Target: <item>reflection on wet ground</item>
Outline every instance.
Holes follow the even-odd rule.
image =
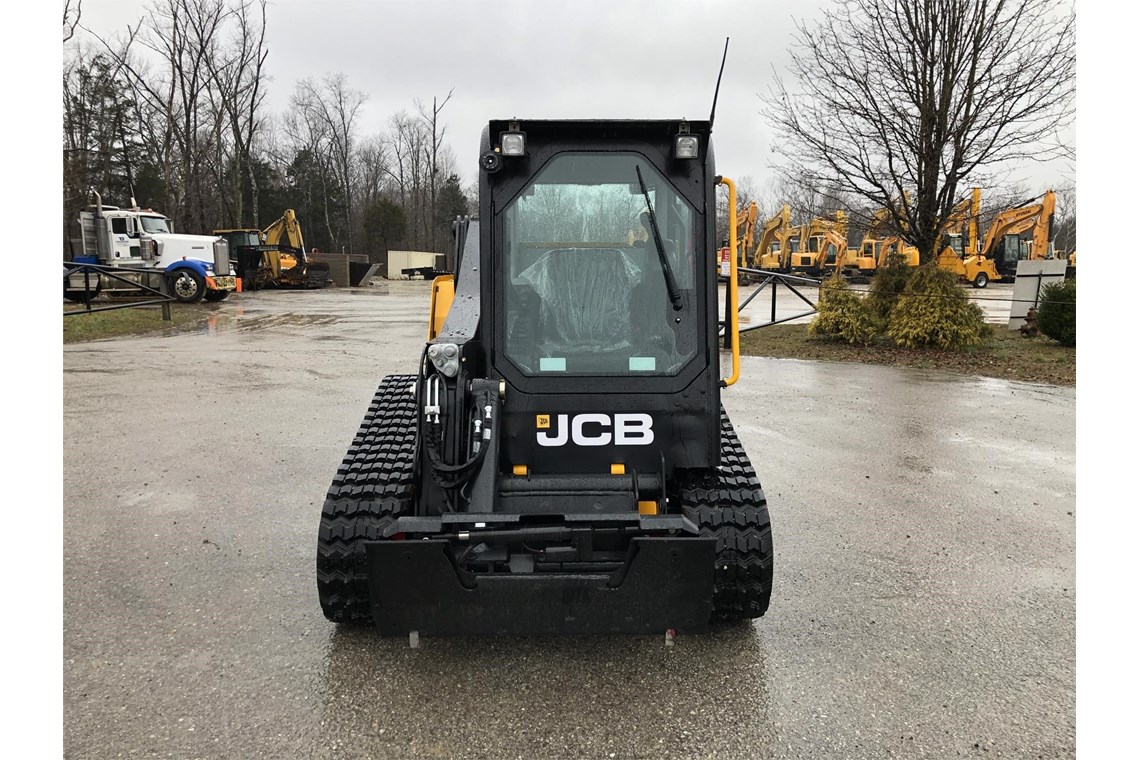
[[[422,640],[420,649],[410,649],[405,639],[380,639],[370,630],[335,630],[331,637],[325,675],[325,709],[322,718],[330,746],[339,739],[341,748],[366,748],[377,757],[453,757],[458,749],[469,757],[668,757],[765,755],[773,745],[772,723],[768,711],[766,656],[751,624],[719,628],[705,636],[680,637],[672,648],[664,646],[664,637],[609,637],[455,638]],[[432,726],[430,733],[421,729],[426,721]]]
[[[921,370],[743,357],[741,379],[722,399],[764,485],[772,510],[776,575],[771,611],[761,621],[681,638],[669,649],[657,638],[424,639],[420,650],[364,630],[339,629],[321,616],[315,590],[315,540],[323,497],[382,376],[413,371],[425,339],[427,283],[390,283],[384,298],[368,291],[258,292],[220,303],[211,332],[64,346],[64,727],[68,757],[339,758],[759,758],[1072,757],[1075,743],[1074,389],[947,376]]]

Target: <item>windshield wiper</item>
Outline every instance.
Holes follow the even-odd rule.
[[[650,225],[661,266],[665,279],[666,288],[674,310],[679,312],[683,307],[682,299],[670,264],[664,248],[647,188],[639,166],[635,164],[635,168],[641,189],[646,202]]]

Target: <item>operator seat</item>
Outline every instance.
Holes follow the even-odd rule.
[[[549,351],[581,354],[583,348],[612,349],[628,345],[632,339],[628,303],[638,274],[620,250],[607,248],[565,248],[548,251],[540,261],[532,283],[541,300],[539,326],[540,341]]]

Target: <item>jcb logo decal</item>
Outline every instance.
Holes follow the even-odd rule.
[[[539,445],[547,447],[563,446],[570,440],[575,444],[581,446],[629,445],[650,445],[654,439],[651,416],[643,413],[617,414],[585,413],[572,416],[564,414],[557,415],[557,428],[553,435],[549,432],[551,415],[536,415],[536,434]]]

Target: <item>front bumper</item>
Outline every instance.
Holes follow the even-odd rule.
[[[713,537],[633,537],[625,564],[613,573],[526,573],[472,574],[456,565],[449,542],[443,539],[374,541],[366,544],[372,616],[380,635],[398,636],[416,632],[425,635],[559,634],[662,634],[670,629],[687,634],[706,631],[712,607],[715,549]]]
[[[213,290],[226,290],[231,291],[237,289],[237,280],[236,276],[207,276],[206,280],[207,288]]]

